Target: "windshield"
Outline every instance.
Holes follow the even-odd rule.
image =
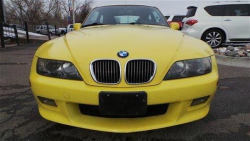
[[[83,25],[84,28],[84,26],[93,25],[106,25],[125,24],[142,24],[151,25],[168,26],[167,21],[166,23],[165,19],[162,14],[157,8],[145,6],[105,6],[103,7],[95,8],[90,14]]]
[[[55,27],[49,25],[49,29],[54,29]]]
[[[185,17],[186,16],[174,16],[173,20],[171,21],[174,22],[182,22]]]

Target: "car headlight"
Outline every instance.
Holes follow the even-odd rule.
[[[62,61],[52,60],[38,58],[37,67],[37,73],[41,75],[58,78],[65,79],[78,80],[82,80],[82,78],[75,67],[72,63],[66,61]]]
[[[211,62],[211,58],[209,57],[205,58],[195,59],[180,61],[178,61],[174,63],[164,78],[164,80],[169,80],[183,78],[195,76],[203,75],[211,72],[212,71]]]

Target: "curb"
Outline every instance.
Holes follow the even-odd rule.
[[[225,56],[219,55],[215,55],[217,60],[217,63],[221,65],[225,65],[230,66],[239,67],[250,68],[250,57],[235,57]]]
[[[30,43],[44,43],[48,41],[50,40],[45,40],[33,39],[29,39]],[[26,43],[26,41],[27,43],[26,38],[19,38],[19,42],[22,43]]]

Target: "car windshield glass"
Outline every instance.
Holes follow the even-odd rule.
[[[104,25],[127,24],[142,24],[151,25],[168,26],[168,25],[165,19],[162,14],[157,8],[145,6],[105,6],[103,7],[95,8],[88,17],[83,25],[83,27],[89,26]]]
[[[49,29],[54,29],[54,27],[53,26],[49,26]]]

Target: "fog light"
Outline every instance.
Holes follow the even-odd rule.
[[[39,97],[38,95],[38,99],[39,99],[41,103],[52,106],[57,107],[57,106],[54,100],[42,97]]]
[[[208,100],[210,96],[205,96],[207,97],[197,98],[199,99],[194,99],[191,104],[191,106],[194,106],[202,104],[206,102],[208,101],[206,100]]]

